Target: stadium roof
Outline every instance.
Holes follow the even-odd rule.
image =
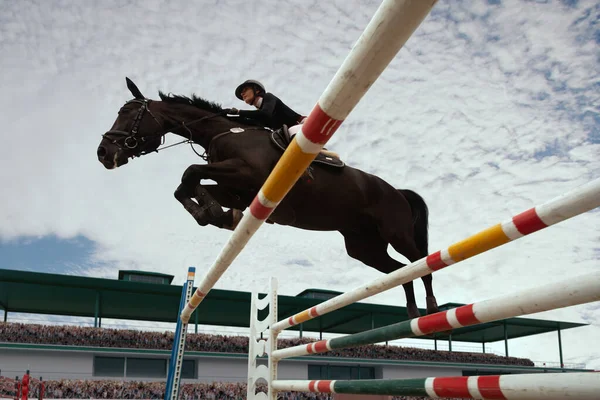
[[[0,269],[0,307],[10,312],[134,320],[169,322],[175,323],[178,315],[182,286],[151,283],[134,280],[118,280]],[[351,334],[389,325],[408,319],[405,307],[362,303],[356,303],[302,324],[303,331],[343,334]],[[452,330],[452,341],[486,343],[578,327],[586,324],[525,318],[510,318],[505,320]],[[236,327],[249,327],[250,292],[212,289],[193,315],[190,322],[205,325]],[[308,289],[296,296],[278,296],[278,321],[313,306],[340,293],[318,289]],[[119,275],[123,279],[124,273],[163,277],[169,283],[173,276],[139,271],[121,271]],[[463,305],[455,303],[440,305],[441,310]],[[437,334],[436,339],[448,339],[448,334]],[[425,309],[420,312],[425,316]],[[289,330],[299,330],[295,327]]]

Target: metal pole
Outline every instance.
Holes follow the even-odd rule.
[[[96,293],[95,312],[94,323],[94,327],[98,327],[98,321],[100,310],[100,293],[98,290]]]
[[[482,342],[482,349],[484,354],[486,353],[485,342]]]
[[[560,364],[561,368],[564,368],[563,355],[562,348],[561,331],[560,326],[560,322],[558,325],[558,331],[557,329],[558,334],[559,352],[560,360]]]
[[[449,352],[452,352],[452,336],[450,333],[449,338]]]
[[[199,313],[196,310],[195,314],[195,318],[194,316],[195,322],[195,334],[198,334],[198,320],[199,316],[198,318]]]
[[[323,319],[319,319],[319,323],[320,335],[320,340],[322,340],[322,323]]]
[[[303,336],[303,324],[300,324],[299,327],[299,337],[302,338]]]
[[[508,337],[506,321],[503,321],[504,333],[505,351],[505,356],[508,357],[509,357],[508,346]]]
[[[7,322],[8,309],[6,307],[4,310],[4,322]]]

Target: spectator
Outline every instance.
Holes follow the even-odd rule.
[[[60,380],[56,381],[45,381],[45,399],[164,399],[165,389],[165,382],[122,381],[105,380]],[[183,400],[241,400],[246,399],[246,383],[235,383],[213,382],[211,383],[181,384],[179,398]],[[305,399],[318,400],[328,400],[332,398],[329,394],[292,392],[280,392],[276,398],[283,400],[301,400]],[[14,379],[0,377],[0,397],[12,397],[14,393]],[[392,400],[424,400],[427,398],[415,397],[395,396]],[[32,397],[38,397],[39,382],[35,381],[31,388]],[[266,386],[261,386],[258,390],[266,392]]]
[[[27,343],[113,348],[135,348],[172,350],[174,332],[158,332],[73,326],[62,326],[15,323],[0,323],[0,342]],[[332,351],[320,354],[321,356],[372,359],[383,359],[485,364],[535,366],[531,360],[513,357],[498,356],[493,354],[439,351],[392,345],[368,345]],[[248,353],[248,337],[189,333],[187,337],[186,348],[191,351],[225,353]],[[311,343],[317,339],[306,338],[278,339],[278,348],[284,348]]]

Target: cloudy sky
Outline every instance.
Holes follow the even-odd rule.
[[[180,285],[190,264],[205,272],[231,234],[212,227],[199,228],[172,195],[187,165],[203,162],[186,145],[138,159],[109,172],[96,159],[100,135],[110,128],[121,105],[131,97],[125,85],[125,76],[132,78],[147,97],[158,99],[157,90],[186,95],[195,93],[229,107],[245,108],[232,91],[243,79],[258,79],[295,110],[308,114],[379,5],[379,1],[224,1],[136,0],[77,1],[31,0],[0,3],[0,139],[0,186],[2,190],[0,213],[0,267],[116,279],[118,269],[140,269],[174,274]],[[431,253],[600,176],[600,4],[596,1],[452,1],[440,1],[327,145],[351,165],[380,176],[398,188],[414,189],[424,197],[430,207],[430,249]],[[596,210],[436,273],[433,284],[439,304],[475,302],[596,270],[600,267],[600,212]],[[265,289],[270,275],[280,279],[280,294],[294,295],[311,286],[344,292],[380,277],[380,273],[346,256],[340,233],[303,231],[287,227],[264,225],[215,287],[236,290]],[[600,305],[596,303],[543,313],[535,317],[592,324],[562,333],[565,360],[600,369]],[[556,333],[510,342],[511,355],[558,362]],[[399,287],[367,301],[404,306],[403,290]],[[424,307],[424,290],[420,281],[415,284],[419,306]],[[502,353],[502,342],[490,346]]]

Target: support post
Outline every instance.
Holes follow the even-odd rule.
[[[198,334],[198,323],[199,313],[197,312],[195,312],[195,317],[194,315],[195,323],[195,334]]]
[[[450,334],[449,337],[449,352],[452,352],[452,334]]]
[[[320,340],[322,340],[323,330],[322,323],[323,319],[319,319],[319,334]]]
[[[485,342],[482,342],[482,350],[484,354],[486,353]]]
[[[260,300],[258,292],[252,291],[251,295],[250,316],[250,330],[248,352],[248,374],[246,400],[277,400],[277,392],[273,390],[271,382],[277,379],[278,360],[274,359],[271,355],[277,348],[277,339],[278,333],[270,329],[277,320],[278,315],[277,294],[277,280],[274,278],[270,278],[269,294]],[[257,387],[257,381],[262,380],[267,381],[267,393],[256,393]],[[267,316],[262,320],[258,319],[259,310],[269,310]],[[257,359],[267,356],[267,365],[258,365]],[[266,337],[263,341],[263,332]]]
[[[7,322],[8,309],[6,307],[4,310],[4,322]]]
[[[505,351],[505,356],[508,357],[509,357],[508,346],[508,339],[507,326],[506,321],[503,321],[504,333]]]
[[[96,293],[95,309],[94,324],[95,329],[96,328],[99,327],[98,322],[99,322],[100,312],[100,293],[98,290]]]
[[[300,324],[299,327],[299,337],[302,338],[303,336],[303,324]]]
[[[559,322],[557,331],[558,335],[559,352],[560,360],[560,364],[561,368],[564,368],[563,355],[562,348],[561,331],[560,327],[560,323]]]

